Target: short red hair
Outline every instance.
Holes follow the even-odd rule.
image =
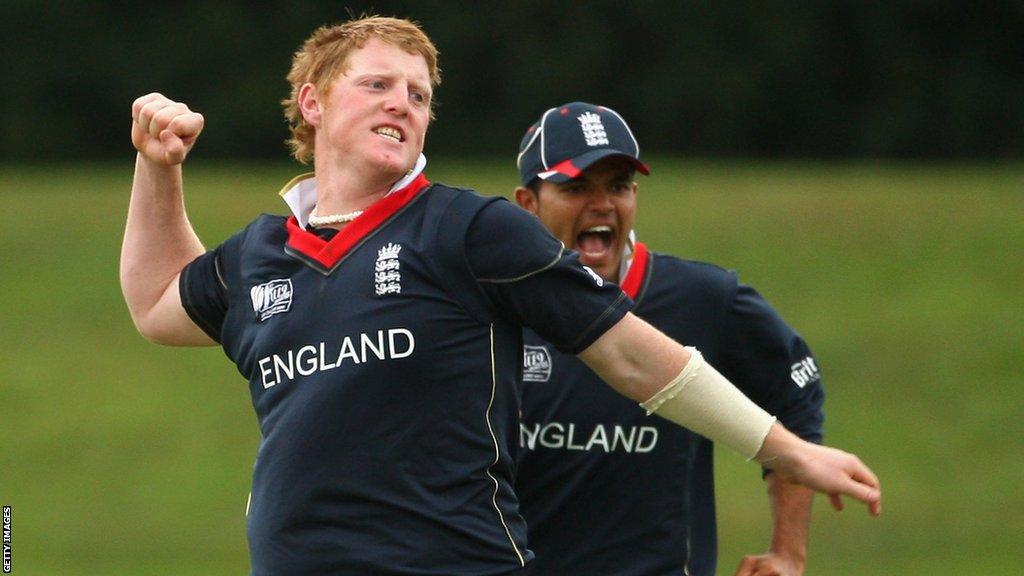
[[[307,83],[313,83],[321,93],[326,94],[336,78],[345,71],[348,55],[365,45],[368,40],[375,38],[404,50],[409,53],[421,55],[425,59],[433,88],[441,84],[441,76],[438,64],[438,50],[416,22],[396,18],[376,16],[366,16],[337,25],[324,26],[317,29],[294,55],[291,69],[286,78],[291,85],[290,97],[282,101],[285,116],[290,125],[291,137],[287,141],[294,157],[302,163],[308,163],[314,155],[314,128],[307,123],[302,115],[297,101],[300,88]]]

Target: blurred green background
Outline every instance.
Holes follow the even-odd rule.
[[[823,369],[827,393],[827,441],[861,454],[883,478],[886,513],[874,520],[855,506],[838,515],[820,498],[815,511],[807,574],[848,575],[1019,574],[1024,563],[1024,393],[1019,383],[1024,350],[1024,48],[1024,5],[1019,2],[742,2],[440,3],[421,1],[216,3],[189,1],[141,5],[112,1],[7,0],[0,5],[0,53],[8,76],[0,95],[0,209],[7,218],[0,244],[0,504],[12,506],[14,575],[209,574],[246,574],[244,511],[258,433],[245,383],[219,350],[157,348],[136,335],[119,293],[117,262],[133,167],[128,110],[134,97],[155,89],[186,101],[207,116],[207,127],[186,168],[187,205],[197,232],[211,246],[263,211],[282,212],[276,190],[302,167],[287,164],[279,102],[291,53],[315,26],[369,11],[418,19],[439,46],[445,78],[427,146],[431,179],[505,195],[515,186],[514,153],[523,130],[548,106],[579,99],[615,107],[633,126],[654,175],[641,179],[640,237],[654,249],[738,269],[810,342]],[[742,555],[762,551],[768,543],[769,514],[757,468],[725,452],[719,455],[720,574],[731,574]]]
[[[827,393],[827,440],[859,453],[881,475],[885,490],[885,514],[873,520],[858,506],[837,514],[819,497],[813,522],[809,574],[1020,574],[1024,528],[1024,436],[1019,368],[1024,358],[1021,292],[1024,275],[1024,205],[1020,192],[1022,164],[932,164],[697,161],[658,156],[650,159],[653,175],[642,179],[638,234],[653,248],[738,269],[742,279],[759,288],[812,345],[823,368]],[[244,539],[244,510],[258,433],[245,382],[218,349],[176,349],[153,346],[135,334],[118,289],[117,260],[132,171],[130,157],[119,163],[33,168],[5,166],[0,177],[0,208],[8,219],[2,238],[3,270],[0,407],[0,502],[14,507],[14,573],[78,575],[137,574],[242,574],[249,567]],[[198,156],[189,161],[186,183],[192,222],[208,245],[220,241],[261,211],[282,211],[275,191],[296,171],[295,166],[209,162]],[[768,543],[769,516],[758,469],[725,452],[719,454],[721,574],[729,574],[744,554],[762,551]],[[470,183],[487,194],[506,194],[516,183],[511,161],[469,162],[437,157],[427,171],[437,182]]]

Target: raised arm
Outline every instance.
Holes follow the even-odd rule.
[[[634,315],[628,314],[579,355],[584,362],[615,389],[651,411],[759,462],[776,473],[781,481],[801,484],[830,495],[834,507],[842,510],[841,493],[868,504],[869,512],[874,515],[881,513],[881,491],[877,476],[855,456],[832,448],[808,443],[787,430],[746,397],[697,354],[686,349]]]
[[[211,345],[215,344],[188,316],[181,304],[177,285],[180,271],[205,250],[188,221],[183,202],[181,165],[203,128],[204,118],[181,103],[175,102],[156,92],[137,99],[132,106],[132,143],[138,151],[132,190],[120,260],[120,282],[132,319],[140,333],[153,342],[169,345]]]

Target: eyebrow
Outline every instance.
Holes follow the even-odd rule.
[[[353,78],[358,79],[373,77],[378,77],[395,78],[402,75],[393,70],[387,69],[376,69],[362,72],[352,76]],[[406,76],[411,84],[416,84],[425,83],[429,85],[429,79],[424,79],[422,80],[415,77]],[[350,68],[348,72],[352,71]]]
[[[382,71],[372,71],[350,76],[353,82],[357,83],[366,79],[377,78],[382,78],[392,80],[400,76],[394,72],[381,70]],[[428,81],[424,81],[414,78],[407,78],[407,81],[410,86],[431,96],[433,95],[432,84]]]
[[[414,79],[409,79],[408,84],[412,87],[425,93],[429,96],[432,96],[433,91],[432,86],[429,81],[425,83],[419,81]]]

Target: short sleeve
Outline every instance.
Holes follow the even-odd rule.
[[[785,427],[805,440],[818,443],[822,442],[824,391],[817,362],[805,341],[781,319],[779,315],[754,288],[740,284],[737,288],[730,310],[731,339],[726,346],[728,358],[726,375],[749,397],[778,418]]]
[[[575,252],[565,250],[561,243],[549,233],[537,219],[524,210],[505,201],[491,203],[480,212],[466,233],[466,253],[470,268],[498,314],[510,321],[532,329],[563,352],[575,354],[585,349],[623,317],[632,308],[632,302],[617,285],[603,280],[594,272],[581,264]]]
[[[221,331],[228,308],[227,286],[221,272],[220,255],[223,245],[196,258],[183,269],[179,278],[179,294],[184,309],[193,322],[215,341],[221,343]]]

